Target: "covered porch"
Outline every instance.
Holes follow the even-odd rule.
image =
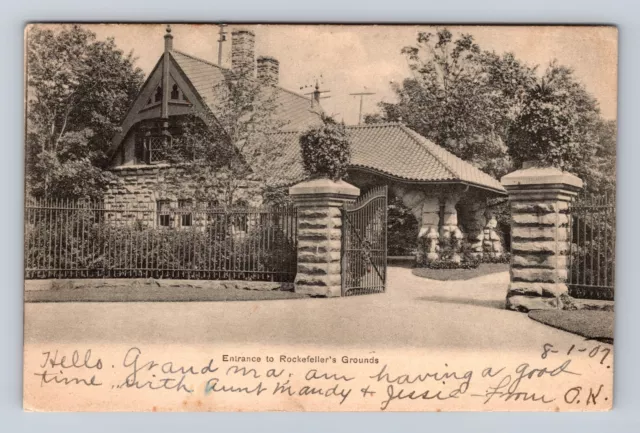
[[[429,263],[440,259],[459,263],[463,261],[465,255],[477,259],[500,259],[505,251],[504,240],[491,202],[503,195],[499,192],[460,181],[446,182],[435,182],[402,180],[360,169],[350,169],[348,181],[365,192],[373,187],[386,184],[389,188],[389,202],[391,206],[399,202],[408,209],[415,220],[405,225],[407,231],[411,232],[415,238],[410,248],[405,248],[403,253],[388,252],[390,256],[411,254],[418,263]],[[390,245],[399,242],[407,242],[407,233],[399,234],[390,229],[388,236]],[[394,218],[391,211],[390,218]]]

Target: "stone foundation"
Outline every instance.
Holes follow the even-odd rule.
[[[512,216],[511,249],[512,254],[510,271],[511,279],[507,294],[506,308],[525,312],[534,309],[562,309],[562,298],[567,295],[568,289],[566,285],[568,257],[570,246],[568,241],[570,229],[568,211],[569,203],[582,187],[582,182],[579,178],[554,168],[529,167],[502,177],[502,183],[508,191]]]
[[[359,195],[359,189],[343,181],[334,182],[328,179],[317,179],[298,184],[290,188],[289,192],[298,211],[298,266],[294,286],[294,292],[312,296],[330,297],[341,296],[341,269],[342,219],[341,208],[344,203],[354,201]]]

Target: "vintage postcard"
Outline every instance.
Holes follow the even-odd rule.
[[[32,23],[25,28],[24,409],[28,411],[601,411],[613,408],[616,188],[617,28],[606,26],[303,25]]]

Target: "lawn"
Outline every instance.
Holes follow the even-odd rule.
[[[27,288],[24,293],[24,302],[186,302],[245,301],[304,298],[304,295],[297,294],[291,291],[275,290],[270,288],[278,283],[240,282],[229,281],[169,280],[107,280],[27,281]],[[255,288],[249,291],[244,287]]]
[[[552,327],[556,328],[582,336],[586,338],[608,343],[613,343],[614,335],[614,313],[609,311],[577,310],[570,311],[562,310],[534,310],[529,312],[529,317],[534,320]]]
[[[418,268],[413,269],[412,271],[414,275],[425,278],[435,280],[444,281],[467,280],[473,278],[496,273],[508,272],[509,268],[509,264],[482,263],[477,268],[469,269],[440,269]]]

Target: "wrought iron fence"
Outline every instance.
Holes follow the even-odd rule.
[[[297,262],[297,213],[292,207],[268,208],[240,208],[226,209],[202,205],[196,206],[186,199],[176,203],[166,202],[150,205],[122,206],[83,201],[28,200],[25,211],[25,279],[57,278],[148,278],[225,280],[232,279],[290,282],[295,278]]]
[[[568,284],[570,296],[578,298],[613,300],[614,296],[615,276],[616,211],[614,196],[606,194],[601,196],[584,196],[577,199],[569,208],[570,224],[570,246]]]

